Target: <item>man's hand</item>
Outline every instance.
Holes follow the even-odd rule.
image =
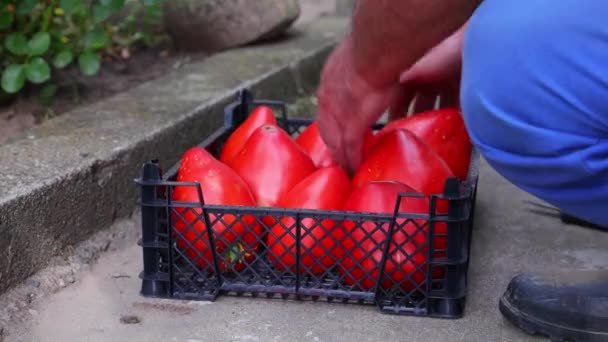
[[[351,171],[357,168],[361,162],[362,146],[366,130],[390,107],[394,112],[416,93],[412,88],[414,84],[422,84],[419,69],[429,69],[424,64],[436,64],[431,62],[434,58],[429,57],[430,63],[420,60],[426,53],[455,31],[469,18],[477,4],[477,0],[358,0],[353,19],[353,30],[331,54],[322,72],[320,85],[317,93],[319,104],[318,122],[321,135],[339,163]],[[405,69],[413,72],[400,75]],[[422,65],[412,66],[419,60]]]
[[[355,72],[352,63],[352,40],[347,37],[334,51],[328,60],[322,72],[320,86],[317,93],[319,109],[318,119],[320,134],[331,151],[335,160],[346,168],[352,171],[361,163],[361,158],[365,133],[389,105],[392,99],[399,93],[400,88],[396,74],[395,82],[384,87],[372,87]]]
[[[391,119],[396,119],[405,115],[414,99],[413,113],[434,109],[436,98],[440,98],[440,107],[459,107],[459,100],[462,59],[462,48],[466,24],[460,29],[432,49],[410,68],[402,73],[400,77],[401,86],[397,96],[393,98],[390,109]]]

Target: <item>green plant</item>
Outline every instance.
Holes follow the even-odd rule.
[[[162,27],[163,17],[162,7],[159,0],[140,0],[139,3],[133,3],[126,11],[124,18],[118,22],[114,29],[115,33],[112,40],[117,44],[123,46],[129,46],[136,42],[140,42],[147,46],[155,46],[161,43],[169,41],[168,35],[164,32],[164,28]]]
[[[40,95],[44,100],[54,96],[57,87],[50,82],[54,69],[63,69],[73,64],[85,76],[92,76],[97,74],[100,68],[103,54],[115,55],[118,49],[122,49],[140,41],[146,45],[154,42],[148,35],[131,27],[126,28],[124,22],[128,22],[128,18],[113,19],[124,10],[127,0],[0,0],[0,58],[2,73],[0,84],[3,91],[10,94],[15,94],[23,90],[27,84],[44,85],[40,91]],[[160,0],[135,0],[144,13],[160,13]]]

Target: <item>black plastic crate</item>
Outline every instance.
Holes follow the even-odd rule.
[[[179,162],[163,175],[158,159],[146,162],[136,183],[141,187],[142,238],[139,244],[143,247],[144,269],[140,276],[143,281],[141,291],[143,296],[193,300],[214,300],[221,294],[260,297],[367,304],[376,304],[384,313],[451,318],[461,317],[465,306],[467,278],[478,174],[478,153],[473,149],[468,179],[462,183],[457,178],[446,180],[444,193],[425,197],[431,202],[428,214],[399,212],[400,203],[405,197],[424,198],[421,194],[401,193],[395,199],[395,211],[391,214],[383,214],[253,207],[204,205],[204,191],[195,183],[175,182]],[[256,105],[268,105],[280,111],[279,125],[293,135],[302,130],[313,120],[301,118],[288,118],[286,104],[277,101],[253,100],[250,91],[242,90],[235,102],[225,107],[225,125],[199,145],[217,156],[225,141]],[[176,186],[197,186],[199,202],[172,202],[171,195]],[[449,212],[445,216],[435,213],[436,202],[441,199],[449,201]],[[269,246],[268,236],[293,240],[289,246],[280,241]],[[187,231],[196,234],[196,240],[189,242],[182,238]],[[202,225],[213,228],[200,235],[193,229]],[[312,240],[317,247],[308,250],[304,245]],[[397,266],[394,258],[405,257],[405,261]],[[285,231],[278,237],[273,228]],[[434,246],[441,240],[444,247]],[[235,231],[244,232],[235,238]],[[334,249],[346,245],[351,248]]]

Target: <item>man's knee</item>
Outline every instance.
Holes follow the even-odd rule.
[[[589,0],[573,6],[571,2],[554,2],[546,0],[528,0],[524,7],[519,1],[486,0],[470,20],[465,37],[463,60],[462,101],[488,101],[515,116],[524,124],[545,126],[572,134],[580,134],[581,129],[586,129],[585,134],[600,137],[608,136],[608,105],[606,99],[608,91],[608,70],[605,65],[608,58],[608,34],[603,13],[608,12],[608,3],[604,0]],[[530,114],[529,107],[548,115]],[[551,113],[563,113],[569,117],[557,116]],[[562,124],[564,119],[568,119],[568,125]]]
[[[608,47],[608,31],[601,29],[600,21],[590,23],[585,30],[575,32],[581,18],[590,17],[585,15],[575,18],[566,12],[564,21],[555,20],[557,13],[551,21],[539,11],[534,11],[534,6],[548,1],[531,0],[526,11],[521,12],[521,3],[495,0],[487,0],[471,20],[465,40],[461,100],[464,118],[472,140],[479,148],[481,153],[496,170],[517,186],[571,213],[601,224],[608,224],[608,159],[608,73],[604,67],[596,71],[594,64],[608,59],[608,48],[601,48],[601,43]],[[588,1],[608,10],[608,3],[597,0]],[[562,39],[561,43],[555,40],[556,35]]]

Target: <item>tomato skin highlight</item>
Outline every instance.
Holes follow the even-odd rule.
[[[270,107],[261,105],[255,108],[255,110],[249,115],[245,121],[236,128],[226,141],[222,149],[219,160],[225,163],[229,162],[237,155],[254,132],[260,127],[266,124],[277,124],[275,116],[273,111]]]
[[[252,193],[243,179],[234,171],[219,161],[203,148],[194,147],[185,152],[180,162],[177,177],[177,182],[199,183],[205,204],[239,206],[254,206],[255,202]],[[261,225],[250,215],[246,215],[237,220],[237,216],[230,214],[222,215],[222,221],[217,220],[215,215],[209,214],[217,254],[221,256],[219,260],[220,272],[241,271],[245,268],[245,264],[252,261],[260,245],[259,238],[262,231]],[[190,260],[194,260],[195,264],[206,270],[214,270],[213,255],[209,242],[207,227],[202,209],[175,206],[171,215],[177,247],[183,251]],[[196,186],[187,186],[177,185],[172,192],[172,201],[177,202],[187,202],[200,203],[199,193]]]
[[[462,116],[460,111],[456,108],[444,108],[442,109],[421,112],[409,117],[398,119],[390,122],[381,130],[376,134],[377,138],[381,138],[390,132],[396,129],[405,129],[413,133],[419,138],[429,145],[447,164],[455,175],[461,180],[467,179],[471,159],[472,147],[471,141]]]
[[[316,170],[313,162],[306,154],[291,138],[283,129],[276,125],[265,125],[258,128],[251,136],[243,148],[228,164],[234,170],[242,177],[249,186],[256,200],[257,205],[263,207],[273,207],[293,186]]]
[[[395,227],[381,283],[383,289],[398,287],[405,291],[411,291],[417,286],[423,286],[426,280],[428,243],[428,226],[424,226],[426,220],[415,220],[422,229],[417,227],[415,223],[402,218],[397,218]],[[344,251],[347,255],[340,264],[339,271],[346,284],[364,290],[373,290],[378,281],[384,248],[390,228],[390,223],[386,222],[379,227],[371,221],[364,222],[361,226],[357,226],[353,221],[347,220],[342,222],[346,236],[343,245]],[[367,183],[353,191],[351,195],[344,205],[343,210],[355,212],[393,214],[399,193],[417,193],[414,189],[401,183],[393,181],[375,181]],[[429,207],[429,200],[425,197],[403,197],[398,211],[410,213],[428,213]]]
[[[319,169],[301,181],[278,202],[277,207],[284,208],[330,210],[339,210],[350,194],[351,190],[350,180],[346,172],[338,165]],[[319,274],[334,266],[341,250],[340,244],[334,237],[335,222],[329,219],[325,219],[318,222],[309,217],[302,219],[300,231],[300,254],[301,272],[306,273]],[[297,253],[296,232],[296,221],[294,217],[286,216],[280,219],[280,223],[273,224],[271,231],[268,235],[269,259],[272,265],[282,271],[288,269],[296,273],[296,257]]]

